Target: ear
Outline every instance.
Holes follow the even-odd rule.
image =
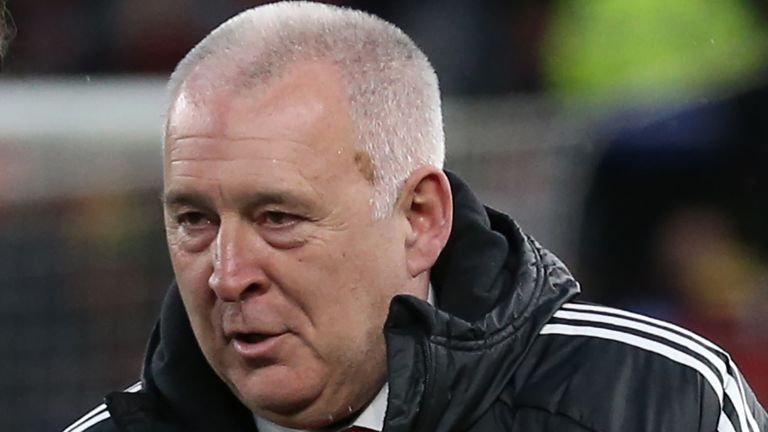
[[[449,182],[445,174],[439,169],[435,167],[421,167],[410,176],[401,190],[400,198],[397,206],[407,220],[408,230],[406,237],[406,256],[408,272],[414,277],[430,269],[434,264],[448,240],[451,231],[453,210],[452,197]]]

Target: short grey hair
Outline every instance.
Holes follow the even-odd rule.
[[[311,2],[293,1],[269,4],[247,10],[225,22],[194,47],[177,66],[167,85],[171,103],[176,99],[185,80],[205,61],[236,68],[234,79],[251,78],[258,85],[281,73],[282,69],[298,61],[321,61],[335,65],[341,72],[346,90],[358,146],[371,158],[373,191],[372,201],[374,218],[383,218],[391,213],[403,184],[414,171],[423,166],[444,167],[445,151],[440,95],[437,77],[427,58],[411,39],[395,26],[375,16],[355,10]]]

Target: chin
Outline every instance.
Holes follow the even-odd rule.
[[[235,376],[230,376],[232,380],[227,380],[230,387],[241,402],[253,412],[270,420],[276,417],[283,419],[296,417],[307,411],[320,396],[322,392],[322,386],[317,378],[313,379],[296,372],[287,366],[273,365],[246,372],[239,371]]]

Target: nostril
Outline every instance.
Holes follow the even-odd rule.
[[[248,298],[262,294],[264,291],[265,284],[250,283],[242,292],[240,298],[241,303],[247,300]]]
[[[214,272],[209,278],[208,283],[209,288],[215,293],[216,297],[225,302],[241,302],[265,292],[267,285],[266,281],[256,281],[256,279],[264,279],[263,275],[252,273],[247,275],[245,271],[235,275],[221,275]]]

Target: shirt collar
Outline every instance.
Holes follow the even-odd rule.
[[[376,396],[352,423],[340,428],[337,432],[353,426],[361,427],[380,432],[383,430],[388,401],[388,384],[386,381]],[[254,416],[256,422],[257,428],[260,432],[311,432],[313,431],[291,429],[278,425],[258,416]],[[430,283],[428,293],[428,303],[435,306],[435,293]]]

